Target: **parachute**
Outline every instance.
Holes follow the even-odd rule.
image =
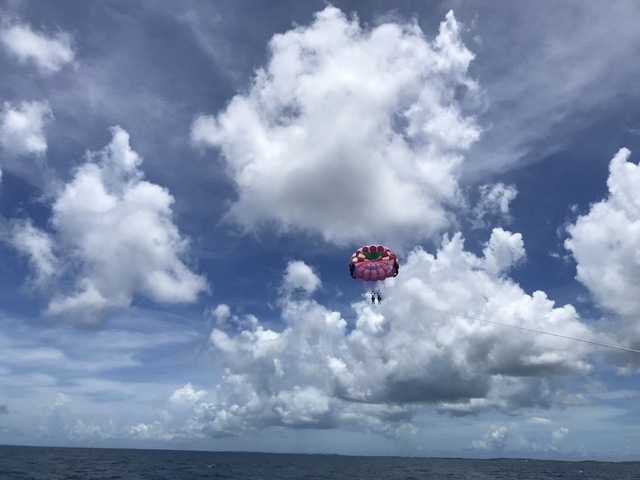
[[[370,282],[382,281],[390,277],[398,276],[399,266],[395,253],[387,247],[371,245],[373,246],[365,246],[359,249],[352,255],[349,267],[352,278]]]

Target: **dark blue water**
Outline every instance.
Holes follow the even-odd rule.
[[[0,446],[0,480],[56,480],[105,479],[117,480],[152,479],[156,480],[205,479],[233,479],[237,480],[282,479],[429,479],[461,480],[506,479],[531,480],[554,479],[597,480],[640,480],[640,462],[615,463],[601,462],[569,462],[504,459],[482,460],[384,457],[354,457],[350,456],[174,451],[66,448]]]

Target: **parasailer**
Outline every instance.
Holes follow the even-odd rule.
[[[397,276],[399,271],[399,265],[396,254],[387,247],[377,245],[365,246],[357,250],[352,256],[349,266],[350,273],[352,278],[362,280],[368,282],[376,282],[383,281],[388,278]],[[374,289],[371,294],[371,305],[382,304],[382,296],[380,290]]]

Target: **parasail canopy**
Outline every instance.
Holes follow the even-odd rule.
[[[355,279],[359,279],[365,281],[382,281],[390,277],[394,277],[398,275],[399,266],[396,255],[393,251],[386,247],[378,245],[376,245],[362,247],[353,254],[349,265],[351,276]]]

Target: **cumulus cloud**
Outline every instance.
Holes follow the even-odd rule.
[[[45,155],[47,148],[47,143],[44,132],[44,127],[53,117],[52,112],[47,102],[22,102],[19,107],[15,108],[9,103],[5,103],[0,115],[0,145],[5,152],[12,156],[31,155]]]
[[[231,310],[229,306],[225,304],[220,304],[212,309],[208,309],[206,313],[214,317],[218,325],[223,324],[227,319],[231,317]]]
[[[139,168],[143,159],[129,146],[129,135],[121,127],[113,127],[113,139],[102,151],[88,154],[87,161],[77,169],[73,178],[59,193],[53,202],[51,224],[53,230],[50,234],[36,228],[29,222],[15,223],[13,230],[12,242],[19,250],[28,255],[36,277],[41,283],[52,277],[55,264],[62,269],[59,274],[69,282],[50,282],[55,293],[46,310],[47,314],[58,315],[83,323],[99,323],[110,308],[129,306],[134,295],[143,295],[157,302],[170,303],[195,301],[199,293],[207,289],[206,279],[191,271],[183,259],[188,252],[188,241],[182,237],[173,221],[171,206],[174,200],[167,190],[143,179],[143,173]],[[72,284],[68,292],[61,285]]]
[[[523,452],[557,452],[559,443],[563,441],[569,433],[569,429],[565,427],[553,428],[549,425],[553,422],[528,422],[535,425],[533,428],[522,429],[522,426],[514,423],[502,424],[493,424],[483,436],[481,439],[476,439],[471,442],[472,449],[478,450],[489,453],[498,454],[509,452],[512,454],[520,454]]]
[[[525,255],[519,235],[495,229],[482,258],[466,251],[460,234],[445,240],[435,256],[417,248],[408,257],[399,276],[386,282],[384,305],[372,307],[365,298],[352,304],[354,317],[351,321],[307,296],[292,295],[285,287],[280,303],[283,330],[270,329],[257,319],[254,325],[237,331],[218,326],[211,332],[210,343],[225,374],[215,393],[215,401],[201,403],[198,418],[209,435],[229,435],[271,426],[363,429],[391,436],[412,428],[412,416],[427,406],[444,413],[467,415],[493,409],[509,413],[532,407],[549,407],[571,402],[571,394],[562,389],[562,378],[584,375],[591,367],[586,358],[590,350],[587,345],[552,336],[524,332],[489,323],[493,321],[587,339],[594,337],[569,304],[558,308],[542,291],[529,295],[504,274]],[[293,264],[308,274],[312,269],[301,262],[292,262],[285,268],[289,272]]]
[[[495,184],[484,184],[479,187],[479,199],[477,203],[471,210],[472,214],[475,218],[473,220],[474,226],[477,228],[483,227],[487,225],[486,216],[492,219],[496,218],[502,220],[506,223],[511,222],[510,207],[510,203],[517,197],[517,189],[512,185],[507,185],[500,182]]]
[[[480,450],[499,451],[503,451],[506,445],[506,441],[511,434],[512,426],[500,425],[492,425],[490,431],[485,434],[482,440],[476,440],[472,442],[472,447]]]
[[[166,429],[162,422],[156,421],[148,424],[140,423],[129,428],[127,432],[131,438],[146,440],[153,440],[170,441],[175,439],[175,435],[166,431]]]
[[[522,235],[518,233],[513,234],[500,228],[495,228],[489,241],[486,245],[483,251],[484,257],[484,268],[488,271],[497,274],[509,269],[522,261],[526,256]]]
[[[308,294],[312,294],[315,290],[321,286],[321,282],[319,278],[308,265],[301,261],[293,261],[289,263],[285,272],[283,284],[285,290],[289,293],[296,290],[302,290]]]
[[[81,441],[112,438],[115,434],[115,429],[112,424],[105,426],[92,422],[85,423],[82,419],[76,419],[73,423],[65,426],[65,429],[69,437],[74,440]]]
[[[177,405],[185,405],[190,406],[201,400],[207,396],[207,391],[203,390],[196,391],[193,387],[190,382],[174,392],[169,399],[170,403]]]
[[[385,23],[369,30],[334,7],[329,6],[317,13],[311,26],[301,26],[271,39],[269,65],[258,70],[249,91],[235,96],[223,111],[214,116],[200,116],[194,121],[191,134],[195,145],[219,148],[239,195],[228,216],[248,231],[270,224],[280,229],[319,233],[328,241],[339,243],[380,236],[379,223],[381,219],[397,241],[404,235],[421,238],[433,236],[453,223],[448,207],[461,204],[457,181],[463,153],[479,138],[480,130],[469,110],[479,91],[467,72],[473,55],[460,40],[460,28],[452,12],[448,13],[436,38],[429,42],[417,24]]]
[[[67,33],[61,32],[53,36],[34,31],[29,25],[14,25],[0,31],[0,40],[7,51],[22,63],[32,62],[43,74],[51,74],[59,71],[66,65],[72,62],[75,56],[71,37]]]
[[[587,214],[579,216],[576,221],[567,228],[569,236],[564,245],[571,253],[577,264],[576,278],[588,288],[597,304],[604,309],[622,317],[619,326],[621,340],[640,346],[640,325],[637,321],[637,313],[640,309],[640,298],[637,293],[637,287],[640,283],[640,251],[637,247],[640,243],[640,166],[629,161],[631,153],[627,148],[621,148],[610,162],[607,184],[609,193],[606,198],[593,204]]]

